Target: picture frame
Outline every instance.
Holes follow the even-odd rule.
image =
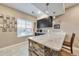
[[[3,21],[4,17],[3,14],[0,14],[0,27],[1,29],[3,25]]]
[[[3,27],[2,30],[2,32],[7,32],[7,29]]]
[[[10,19],[10,16],[6,16],[6,19]]]
[[[54,24],[54,29],[60,29],[60,24]]]
[[[3,14],[0,14],[0,18],[4,18]]]
[[[1,30],[2,28],[2,32],[8,32],[6,31],[11,32],[13,31],[16,32],[17,22],[16,23],[16,18],[15,17],[11,17],[8,15],[6,15],[0,14],[0,18],[1,22],[0,25],[3,25],[1,26],[0,27]]]

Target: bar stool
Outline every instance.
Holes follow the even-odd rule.
[[[73,44],[75,36],[75,33],[72,33],[71,39],[70,42],[64,41],[63,46],[61,50],[61,54],[64,55],[73,55]]]

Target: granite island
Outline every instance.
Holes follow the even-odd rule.
[[[52,33],[48,33],[44,35],[36,36],[30,37],[28,38],[29,44],[29,55],[33,56],[37,56],[35,55],[40,56],[51,56],[55,55],[56,56],[61,54],[59,53],[62,47],[65,37],[66,33],[64,32],[50,32]]]

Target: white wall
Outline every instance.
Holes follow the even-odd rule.
[[[79,25],[78,27],[79,24],[79,5],[77,6],[76,6],[66,10],[65,14],[56,19],[61,21],[61,26],[62,24],[61,28],[65,31],[69,33],[75,32],[79,34],[79,30],[78,32],[79,28],[78,29]]]
[[[25,38],[18,38],[17,39],[16,32],[2,32],[1,28],[0,31],[0,48],[3,47],[14,44],[25,41]],[[26,19],[34,21],[36,18],[27,14],[21,12],[7,7],[2,5],[0,5],[0,14],[12,16],[14,16],[18,19],[19,18],[25,19],[28,20]]]
[[[74,42],[75,42],[74,46],[78,48],[79,48],[79,5],[77,5],[71,8],[67,9],[66,10],[66,11],[64,15],[60,16],[57,18],[56,17],[57,22],[58,20],[61,25],[61,29],[67,33],[70,34],[74,32],[76,33],[76,37]]]

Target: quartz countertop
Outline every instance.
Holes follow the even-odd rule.
[[[27,38],[29,39],[36,42],[48,47],[56,51],[60,51],[62,47],[65,37],[66,33],[64,32],[51,32],[49,33],[48,33],[44,35],[36,36],[31,37]]]

